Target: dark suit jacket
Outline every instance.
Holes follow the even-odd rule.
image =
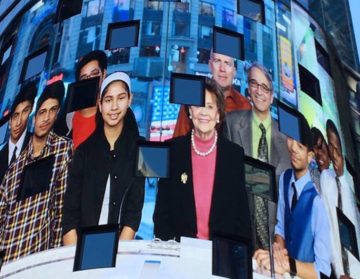
[[[179,240],[181,236],[196,237],[197,231],[195,201],[193,187],[190,134],[171,140],[171,165],[170,169],[171,177],[166,179],[160,179],[159,183],[154,215],[153,214],[154,226],[154,233],[156,237],[166,240],[175,238]],[[217,150],[216,166],[209,225],[211,239],[213,232],[221,232],[240,236],[246,238],[251,239],[251,230],[249,210],[245,187],[244,178],[243,149],[225,139],[219,135]],[[186,173],[187,179],[184,178]]]
[[[244,148],[245,155],[252,156],[252,144],[254,144],[252,141],[252,111],[234,111],[226,114],[225,123],[223,130],[225,137],[231,141],[238,144]],[[290,164],[290,156],[288,152],[286,140],[286,136],[279,132],[278,123],[272,118],[271,125],[271,137],[270,164],[276,167],[276,173],[277,177],[285,170],[291,167]]]
[[[9,144],[8,141],[3,147],[0,152],[0,184],[9,166],[8,163]],[[21,152],[24,150],[28,143],[30,139],[31,135],[31,133],[27,132],[25,136],[25,137],[22,148],[21,147]]]

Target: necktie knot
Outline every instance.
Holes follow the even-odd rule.
[[[260,123],[259,127],[262,133],[262,135],[266,135],[266,129],[264,125],[262,124],[264,123]]]
[[[15,146],[11,159],[10,162],[11,165],[16,159],[16,156],[17,146]]]

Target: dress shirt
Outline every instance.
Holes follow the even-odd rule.
[[[330,263],[331,259],[328,250],[330,244],[329,225],[328,218],[324,218],[326,215],[326,210],[320,196],[316,196],[313,201],[313,204],[311,220],[311,227],[314,238],[315,269],[319,279],[320,277],[320,272],[329,276],[331,272]],[[289,197],[284,197],[284,184],[283,186],[284,173],[280,176],[279,185],[279,192],[277,214],[277,224],[275,228],[275,234],[277,234],[285,240],[285,205],[284,198],[289,198],[288,199],[290,205],[294,192],[291,186],[288,191]],[[305,186],[311,179],[310,173],[308,170],[305,175],[296,181],[295,180],[294,172],[292,170],[292,175],[289,183],[294,182],[297,192],[299,198]]]
[[[102,204],[100,216],[98,225],[101,225],[108,224],[109,215],[110,197],[110,190],[111,186],[110,185],[111,181],[111,177],[109,173],[109,175],[106,183],[106,187],[104,196]]]
[[[252,136],[252,143],[253,141],[252,148],[252,157],[254,158],[258,158],[258,148],[260,139],[262,135],[262,132],[259,126],[262,123],[264,126],[266,130],[266,140],[268,148],[268,158],[270,162],[271,154],[271,123],[272,119],[270,113],[269,116],[263,121],[261,121],[254,111],[252,113],[252,122],[251,126]]]
[[[336,180],[336,172],[332,169],[328,169],[321,172],[320,181],[322,197],[330,222],[330,230],[332,258],[332,263],[337,277],[344,274],[341,250],[341,246],[338,223],[336,208],[338,204],[338,190]],[[356,233],[357,237],[358,249],[360,248],[360,244],[358,215],[359,215],[354,198],[354,193],[352,189],[353,184],[346,172],[339,178],[341,185],[342,209],[343,212],[355,226]],[[349,263],[350,275],[355,278],[360,269],[360,264],[355,257],[349,256]]]
[[[26,131],[24,131],[19,139],[15,145],[11,140],[11,137],[9,140],[9,146],[8,161],[9,166],[10,164],[15,147],[17,147],[16,154],[16,158],[18,158],[20,154],[21,153],[25,138],[27,131],[27,129],[24,130]]]
[[[0,187],[0,250],[6,250],[4,261],[14,260],[20,257],[51,248],[58,247],[62,244],[62,237],[61,224],[63,205],[63,200],[66,188],[68,172],[68,166],[71,161],[72,153],[72,141],[58,136],[52,132],[50,132],[40,156],[34,158],[33,153],[32,137],[28,145],[21,154],[15,163],[11,165],[6,174]],[[54,162],[52,168],[52,176],[50,184],[46,191],[40,192],[19,201],[17,200],[22,178],[24,168],[28,165],[52,156],[54,156]]]

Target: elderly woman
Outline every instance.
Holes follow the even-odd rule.
[[[244,180],[243,149],[239,146],[223,138],[217,131],[224,117],[224,101],[222,93],[215,81],[207,79],[206,84],[205,107],[191,106],[188,110],[189,116],[192,121],[193,129],[189,134],[171,140],[171,177],[166,179],[160,179],[158,189],[155,211],[153,216],[155,236],[163,240],[174,239],[179,240],[181,236],[194,237],[205,239],[211,239],[214,232],[230,234],[251,239],[250,217],[247,198],[245,190]]]
[[[120,239],[133,239],[140,223],[144,197],[144,179],[133,175],[133,167],[136,157],[136,140],[140,138],[136,121],[130,107],[132,97],[130,79],[126,73],[116,72],[108,76],[102,83],[98,108],[96,129],[90,137],[79,146],[75,153],[69,175],[69,180],[64,202],[63,227],[63,240],[65,245],[75,244],[77,240],[77,230],[81,227],[119,223],[121,228]]]

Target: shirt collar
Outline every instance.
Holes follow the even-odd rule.
[[[235,100],[235,96],[233,95],[237,94],[233,88],[233,86],[231,86],[231,88],[229,90],[230,93],[225,97],[225,99],[229,98]]]
[[[25,129],[18,141],[14,144],[11,140],[11,136],[9,139],[9,162],[11,159],[12,155],[15,148],[16,147],[17,147],[16,156],[17,158],[20,153],[24,143],[25,138],[27,131],[27,129]]]
[[[51,132],[48,134],[46,142],[41,152],[40,156],[36,157],[33,156],[33,143],[32,145],[33,139],[33,135],[31,138],[28,145],[28,149],[27,156],[31,159],[33,160],[39,157],[44,157],[47,151],[48,150],[49,150],[52,144],[53,139],[55,135],[53,131],[49,131]]]
[[[299,179],[296,182],[295,180],[295,176],[294,171],[293,171],[290,183],[294,182],[295,184],[296,189],[298,197],[302,194],[301,193],[306,185],[307,183],[312,181],[311,178],[310,172],[308,169],[307,171],[304,176],[303,176]]]
[[[271,118],[270,113],[269,116],[263,121],[261,121],[259,117],[258,117],[254,111],[252,111],[252,118],[257,127],[262,123],[267,131],[270,127],[272,119]]]

